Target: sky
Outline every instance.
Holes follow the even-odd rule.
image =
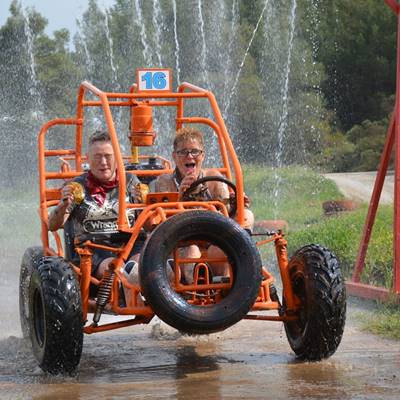
[[[76,19],[80,17],[87,8],[88,0],[19,0],[23,7],[23,8],[30,7],[28,8],[34,7],[43,16],[48,19],[48,25],[45,32],[50,36],[56,30],[63,28],[67,28],[70,32],[72,38],[76,30]],[[0,0],[0,27],[4,25],[7,19],[10,15],[9,8],[12,0]],[[107,8],[114,4],[114,0],[98,0],[97,3],[102,7]]]

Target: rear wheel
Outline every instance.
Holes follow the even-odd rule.
[[[340,343],[344,328],[346,312],[346,297],[344,281],[337,259],[329,250],[318,245],[308,245],[298,250],[291,259],[289,263],[289,270],[293,291],[296,297],[302,302],[298,314],[299,320],[285,322],[285,330],[290,346],[299,358],[310,360],[319,360],[331,356],[336,350]]]
[[[65,373],[70,373],[74,372],[80,361],[83,339],[83,325],[80,289],[74,273],[69,265],[64,259],[57,257],[44,257],[40,262],[37,268],[33,270],[29,291],[30,336],[34,355],[43,370],[52,374]]]
[[[30,326],[29,321],[30,317],[29,310],[29,287],[32,274],[35,269],[37,269],[39,261],[43,256],[43,251],[42,247],[36,246],[38,247],[29,247],[25,252],[22,259],[20,271],[19,284],[19,303],[20,321],[22,333],[24,339],[28,339],[30,336]]]
[[[234,221],[214,212],[196,210],[186,212],[173,216],[157,227],[147,241],[142,253],[140,264],[140,274],[141,284],[144,296],[155,312],[163,321],[181,331],[200,334],[214,332],[222,330],[237,322],[247,314],[256,300],[261,280],[261,260],[257,249],[247,232]],[[231,283],[228,290],[219,290],[219,295],[212,297],[213,290],[198,291],[193,288],[187,296],[174,290],[174,286],[169,280],[167,270],[168,260],[177,248],[181,248],[197,241],[206,242],[208,247],[217,248],[222,251],[230,267],[231,274],[227,280]],[[195,277],[199,272],[199,265],[195,263],[194,268]],[[207,265],[203,263],[203,271],[212,279],[211,274],[206,273]],[[197,301],[189,301],[191,296]]]

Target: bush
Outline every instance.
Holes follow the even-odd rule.
[[[388,125],[388,120],[386,118],[379,121],[374,121],[372,122],[368,120],[363,121],[360,125],[356,125],[346,133],[347,138],[354,144],[354,154],[350,157],[351,161],[350,170],[357,171],[364,171],[375,170],[378,168],[381,156],[385,143]]]

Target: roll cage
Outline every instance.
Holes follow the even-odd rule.
[[[244,211],[243,180],[242,169],[215,98],[211,92],[189,83],[182,83],[175,92],[170,91],[164,92],[160,91],[148,92],[138,90],[138,85],[134,84],[127,93],[105,92],[85,80],[80,85],[77,98],[77,108],[75,118],[49,120],[41,129],[38,140],[39,150],[39,169],[41,237],[45,254],[64,256],[60,237],[58,232],[53,232],[57,250],[53,250],[49,245],[48,210],[59,202],[61,182],[74,178],[84,172],[85,156],[83,152],[83,129],[85,125],[85,109],[92,107],[100,107],[103,113],[106,126],[111,138],[111,143],[115,153],[119,183],[119,209],[117,222],[119,231],[131,234],[130,242],[124,251],[123,258],[129,254],[130,245],[134,243],[141,229],[147,220],[151,217],[155,224],[178,212],[194,206],[207,209],[218,209],[227,216],[227,209],[222,203],[213,201],[205,203],[199,202],[179,202],[172,197],[164,198],[162,202],[158,202],[153,198],[153,204],[133,204],[127,203],[124,196],[126,183],[126,172],[135,174],[140,178],[174,172],[168,160],[158,157],[162,161],[163,169],[143,169],[131,171],[126,171],[125,165],[135,157],[138,147],[134,145],[132,140],[132,154],[126,155],[121,150],[111,109],[113,107],[128,107],[132,111],[139,106],[156,107],[176,107],[175,121],[176,129],[181,128],[183,124],[196,124],[209,126],[217,138],[222,164],[218,170],[229,180],[234,180],[237,190],[237,222],[243,226],[244,220]],[[46,138],[52,128],[56,126],[71,126],[75,126],[75,135],[74,146],[70,148],[46,149]],[[185,106],[192,99],[204,99],[211,109],[214,119],[198,116],[185,116]],[[143,209],[133,227],[129,227],[125,211],[130,208]],[[61,167],[59,171],[49,171],[46,167],[46,161],[57,156],[61,162]],[[49,181],[59,181],[60,185],[49,185]],[[95,99],[87,99],[89,95]]]

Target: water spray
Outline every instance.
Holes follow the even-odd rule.
[[[235,78],[234,83],[233,85],[225,107],[223,111],[223,116],[224,120],[226,118],[226,114],[230,106],[230,103],[233,96],[235,92],[236,88],[242,68],[243,68],[248,53],[258,29],[260,23],[263,17],[265,11],[269,3],[269,0],[266,0],[263,8],[260,15],[254,30],[244,55],[238,71]]]

